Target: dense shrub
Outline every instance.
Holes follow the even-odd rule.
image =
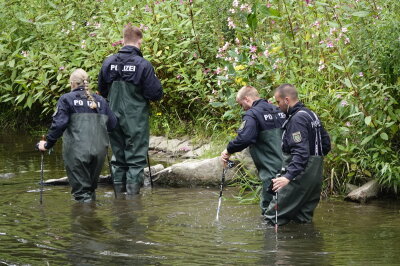
[[[233,133],[240,118],[240,110],[235,103],[235,92],[245,84],[250,84],[260,89],[263,96],[269,98],[273,89],[281,83],[294,83],[298,88],[303,102],[318,113],[332,137],[334,145],[326,163],[327,188],[339,192],[346,182],[361,183],[373,177],[396,191],[400,183],[399,134],[400,109],[399,104],[400,41],[399,37],[400,3],[396,0],[333,0],[207,1],[203,0],[139,1],[75,1],[29,1],[9,1],[0,3],[0,25],[3,30],[0,36],[0,92],[1,112],[9,117],[10,111],[20,115],[28,112],[44,119],[49,119],[59,95],[68,91],[68,76],[74,68],[81,67],[88,71],[92,79],[91,87],[95,90],[98,71],[105,57],[119,50],[122,25],[130,22],[143,28],[145,38],[143,55],[153,63],[165,89],[165,98],[159,103],[153,104],[152,130],[157,133],[178,134],[192,134],[195,129],[206,135],[218,132]]]

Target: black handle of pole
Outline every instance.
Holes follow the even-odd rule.
[[[149,156],[149,154],[147,151],[147,160],[148,164],[149,176],[151,187],[152,189],[153,187],[153,180],[151,172],[151,168]]]

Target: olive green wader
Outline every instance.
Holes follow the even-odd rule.
[[[272,194],[268,193],[268,189],[272,181],[271,181],[281,169],[282,165],[282,159],[281,142],[282,132],[283,132],[281,128],[274,128],[276,129],[265,130],[260,132],[257,139],[256,143],[250,146],[249,150],[256,167],[258,171],[259,177],[262,182],[262,187],[260,205],[263,215],[267,209],[272,198]]]
[[[77,201],[88,202],[95,200],[95,190],[97,187],[97,182],[106,156],[108,141],[107,129],[106,125],[108,118],[106,115],[94,113],[73,113],[70,118],[69,124],[63,135],[63,157],[69,182],[72,188],[71,192]]]
[[[292,180],[284,187],[278,191],[278,225],[283,225],[292,220],[299,223],[308,223],[312,221],[313,213],[319,202],[322,185],[323,161],[323,156],[310,156],[306,167],[304,171]],[[273,199],[266,212],[265,219],[272,223],[275,223],[275,199]],[[286,167],[291,160],[291,155],[284,154],[284,163]]]
[[[111,161],[112,169],[112,175],[114,186],[116,193],[120,193],[126,190],[128,194],[138,194],[144,180],[144,174],[143,170],[147,163],[146,158],[148,150],[149,140],[149,106],[148,102],[143,96],[140,88],[130,83],[122,81],[114,81],[108,97],[111,109],[115,114],[118,119],[118,126],[109,134],[113,156]]]

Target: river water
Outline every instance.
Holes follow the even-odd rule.
[[[260,215],[258,205],[240,205],[234,197],[237,193],[235,188],[225,189],[219,221],[215,221],[219,192],[217,188],[143,188],[140,196],[133,199],[114,199],[111,186],[100,186],[97,191],[97,201],[95,205],[74,203],[70,194],[70,188],[66,186],[46,186],[43,195],[43,204],[40,206],[40,153],[32,149],[37,138],[11,133],[2,133],[0,137],[0,205],[0,265],[186,265],[349,265],[392,265],[400,263],[400,206],[398,201],[375,201],[365,206],[336,199],[323,200],[316,210],[313,224],[304,225],[290,224],[279,228],[276,235],[274,228],[265,224]],[[59,142],[51,155],[45,154],[44,179],[65,177],[61,153],[61,146]],[[14,173],[14,176],[5,176],[4,173]],[[105,165],[104,174],[108,171]]]

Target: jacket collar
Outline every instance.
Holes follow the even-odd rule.
[[[131,53],[135,55],[137,55],[143,57],[142,53],[141,53],[140,49],[134,46],[128,45],[127,45],[123,47],[119,50],[119,53]]]
[[[306,106],[303,103],[299,102],[297,102],[294,106],[289,108],[289,110],[288,115],[291,116],[295,114],[297,112],[302,108]]]
[[[84,86],[80,86],[72,90],[72,91],[76,92],[74,91],[83,91],[85,89]]]

